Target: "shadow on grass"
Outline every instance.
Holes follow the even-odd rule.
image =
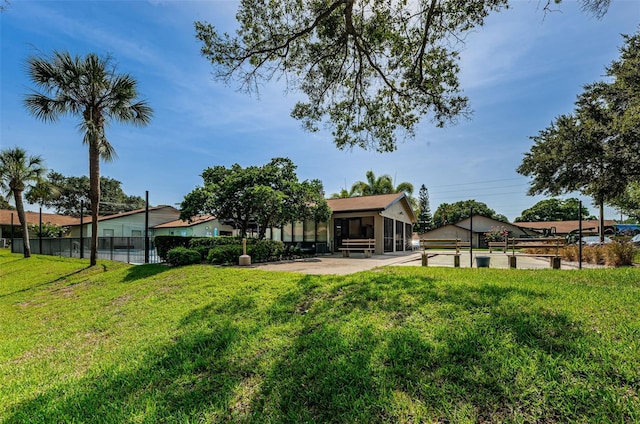
[[[170,270],[171,269],[168,265],[164,264],[144,264],[142,265],[138,265],[132,266],[124,277],[122,281],[125,282],[130,282],[139,280],[154,276]]]
[[[133,368],[122,364],[42,394],[11,409],[8,422],[24,422],[35,417],[47,417],[50,421],[104,422],[155,421],[175,422],[364,422],[469,421],[512,422],[623,421],[631,419],[626,408],[634,408],[607,392],[606,383],[567,373],[566,365],[591,358],[586,367],[598,367],[604,359],[594,351],[582,326],[565,314],[544,308],[544,294],[513,287],[439,285],[437,281],[423,276],[392,276],[369,273],[330,279],[313,276],[302,276],[296,287],[280,294],[266,307],[254,299],[261,294],[247,290],[196,309],[181,319],[176,337],[165,346],[158,346]],[[461,313],[440,316],[437,329],[419,318],[425,308],[447,310],[452,306]],[[521,308],[513,307],[512,299],[527,298]],[[380,320],[390,318],[381,328]]]
[[[90,266],[86,266],[82,268],[66,274],[50,281],[42,282],[8,293],[0,294],[0,298],[8,297],[16,294],[26,292],[45,286],[57,283],[78,274],[91,268]]]

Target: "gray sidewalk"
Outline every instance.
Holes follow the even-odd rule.
[[[329,255],[291,261],[285,261],[276,263],[254,264],[252,268],[264,270],[294,272],[306,274],[350,274],[384,266],[421,266],[421,252],[403,252],[394,254],[376,255],[370,258],[365,258],[363,254],[357,253],[351,254],[351,257],[345,258],[340,255]],[[517,269],[550,269],[549,259],[525,256],[517,256]],[[490,256],[490,268],[501,268],[508,269],[509,265],[507,254],[501,252],[497,253],[491,253],[484,251],[473,252],[473,267],[476,267],[475,256]],[[429,251],[430,255],[437,254],[433,257],[429,257],[429,267],[454,267],[454,258],[449,251],[439,254],[435,251]],[[460,267],[469,268],[471,264],[469,252],[461,252]],[[578,269],[578,263],[562,261],[560,269]],[[596,266],[583,263],[583,268],[592,268]]]

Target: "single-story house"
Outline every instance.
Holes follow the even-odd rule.
[[[144,236],[145,228],[145,209],[139,209],[112,215],[104,216],[98,218],[98,237],[140,237]],[[160,224],[178,220],[180,213],[177,209],[171,206],[162,205],[148,208],[149,214],[148,223],[150,228]],[[92,217],[84,217],[82,225],[82,232],[84,237],[90,237]],[[80,222],[79,218],[75,218],[75,223],[71,228],[70,237],[80,237]]]
[[[529,231],[513,224],[500,221],[480,215],[473,215],[473,221],[469,218],[464,219],[456,223],[443,226],[420,235],[421,239],[459,239],[465,242],[472,241],[472,247],[477,248],[488,247],[485,237],[485,233],[490,232],[492,228],[503,227],[509,232],[509,237],[522,237],[535,234],[533,231]]]
[[[215,217],[211,215],[207,215],[194,218],[190,221],[185,221],[180,219],[160,224],[151,227],[154,236],[163,235],[173,235],[182,236],[203,237],[230,236],[235,234],[235,230],[233,226],[221,222]]]
[[[558,221],[536,222],[516,222],[515,225],[527,231],[533,231],[539,234],[546,235],[566,236],[570,234],[578,233],[580,222],[579,220],[571,220],[569,221]],[[599,220],[582,220],[582,229],[584,233],[595,234],[599,234],[600,226]],[[604,234],[615,234],[616,230],[616,222],[613,220],[604,220]]]
[[[333,199],[326,200],[332,211],[332,215],[327,229],[329,233],[329,241],[332,251],[337,252],[342,245],[342,239],[369,238],[375,239],[375,254],[381,254],[402,251],[411,250],[412,229],[417,219],[405,193],[401,193]]]
[[[319,253],[338,252],[344,239],[375,239],[375,254],[381,254],[400,251],[411,250],[412,227],[417,220],[405,193],[401,193],[332,199],[326,200],[332,212],[329,222],[299,221],[285,225],[281,228],[271,228],[266,230],[266,238],[296,244],[305,249]]]
[[[62,215],[48,213],[44,213],[25,211],[26,220],[29,225],[38,225],[40,221],[40,217],[42,217],[42,222],[56,225],[62,227],[69,227],[77,223],[78,218]],[[14,235],[22,234],[20,228],[20,223],[17,211],[15,210],[10,210],[0,209],[0,238],[5,238],[7,239],[11,237],[11,227],[12,221],[14,228]]]

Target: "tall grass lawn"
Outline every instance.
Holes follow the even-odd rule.
[[[344,276],[313,276],[245,268],[198,265],[172,268],[164,265],[133,266],[105,260],[88,269],[87,261],[34,255],[29,260],[0,249],[0,423],[442,423],[486,422],[501,423],[640,423],[640,267],[573,271],[473,269],[406,267],[385,268]]]

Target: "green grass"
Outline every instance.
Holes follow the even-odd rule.
[[[91,269],[78,260],[36,256],[27,260],[0,250],[0,422],[154,423],[159,422],[331,422],[335,423],[494,422],[640,422],[640,268],[570,271],[398,267],[344,276],[314,276],[206,266],[171,268],[160,265],[132,266],[106,261]]]

